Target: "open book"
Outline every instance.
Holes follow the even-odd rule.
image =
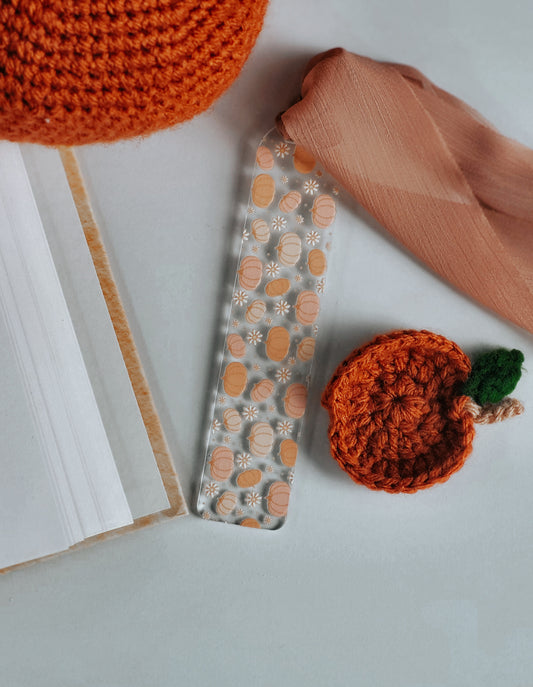
[[[72,150],[61,151],[0,141],[0,570],[65,550],[84,541],[93,540],[186,512],[181,492],[97,228],[94,222]]]

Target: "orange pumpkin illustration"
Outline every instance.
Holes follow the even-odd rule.
[[[263,474],[261,470],[255,469],[251,469],[240,473],[237,478],[237,483],[239,487],[244,488],[248,488],[252,487],[256,485],[261,481]]]
[[[255,324],[259,322],[265,314],[266,310],[266,304],[261,300],[254,300],[248,307],[246,311],[245,318],[247,322],[251,324]]]
[[[305,385],[298,383],[288,386],[284,401],[285,412],[288,416],[295,419],[299,419],[304,415],[307,398],[307,389]]]
[[[256,519],[252,518],[246,518],[242,521],[241,521],[240,525],[244,527],[255,528],[260,528],[260,524]]]
[[[282,236],[276,249],[278,253],[278,258],[281,264],[288,267],[292,267],[297,264],[301,254],[301,241],[297,234],[293,232],[288,232]]]
[[[270,424],[266,422],[257,422],[252,427],[249,439],[250,450],[255,457],[264,458],[270,453],[274,439],[274,433]]]
[[[320,229],[325,229],[331,225],[335,219],[336,209],[335,202],[332,197],[326,194],[321,194],[315,199],[312,210],[312,219],[315,226]]]
[[[304,325],[310,325],[314,323],[318,316],[320,308],[320,301],[318,296],[315,292],[309,291],[302,291],[298,296],[296,306],[296,316],[299,322]]]
[[[259,146],[256,153],[256,161],[259,167],[264,170],[271,170],[274,166],[274,158],[271,152],[268,147],[264,146]]]
[[[297,356],[301,361],[306,362],[313,358],[315,349],[316,342],[314,338],[310,337],[305,337],[300,343],[297,348]]]
[[[281,442],[280,449],[280,458],[283,464],[289,467],[294,467],[297,458],[298,446],[294,440],[290,439],[286,439]]]
[[[246,351],[246,345],[244,341],[241,336],[235,333],[230,333],[227,338],[227,346],[230,353],[233,357],[237,358],[241,358],[245,355]]]
[[[321,276],[326,271],[327,265],[327,260],[325,255],[323,251],[319,249],[314,249],[309,252],[307,261],[310,273],[314,276]]]
[[[301,202],[302,198],[301,194],[297,191],[293,190],[288,193],[282,197],[279,203],[279,209],[284,213],[288,213],[292,212],[297,209]]]
[[[293,161],[294,166],[297,171],[302,174],[306,174],[310,173],[313,169],[316,163],[315,158],[307,151],[302,147],[296,144]]]
[[[290,334],[284,327],[276,326],[269,330],[266,342],[266,352],[269,359],[276,362],[280,362],[287,356],[290,345]]]
[[[214,449],[209,462],[211,476],[214,480],[222,482],[228,479],[234,471],[234,456],[232,451],[226,446],[221,446]]]
[[[281,278],[270,281],[266,286],[265,291],[268,296],[273,297],[277,297],[285,294],[290,288],[290,281],[285,278]]]
[[[252,390],[250,395],[252,400],[257,403],[263,402],[270,397],[273,391],[275,386],[273,381],[269,379],[263,379],[254,386]]]
[[[254,290],[260,284],[262,277],[262,270],[263,268],[261,260],[255,256],[245,256],[241,262],[238,272],[240,286],[245,290]]]
[[[216,506],[216,511],[219,515],[226,516],[230,514],[234,509],[237,503],[237,495],[230,491],[226,491],[218,498]]]
[[[236,433],[240,431],[242,423],[241,417],[236,409],[232,408],[227,408],[223,414],[223,419],[225,428],[232,433]]]
[[[285,517],[287,514],[290,495],[290,486],[284,482],[279,481],[273,483],[270,488],[267,497],[267,506],[269,513],[275,517]]]
[[[230,396],[235,398],[241,395],[245,388],[247,383],[247,372],[246,368],[242,363],[236,362],[232,362],[227,365],[224,375],[223,374],[224,391]]]
[[[252,202],[259,208],[267,208],[271,203],[274,197],[275,191],[275,183],[273,178],[267,174],[261,174],[254,178],[252,189]]]
[[[253,237],[260,243],[264,243],[268,242],[270,235],[270,230],[269,226],[265,220],[261,219],[254,219],[251,226]]]

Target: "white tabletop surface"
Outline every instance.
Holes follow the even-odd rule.
[[[355,486],[328,455],[327,416],[318,403],[320,392],[337,363],[354,348],[377,333],[405,327],[432,329],[458,342],[468,354],[483,345],[522,348],[528,369],[533,370],[533,338],[461,297],[400,249],[351,202],[339,212],[308,416],[287,524],[277,532],[263,532],[205,522],[192,515],[23,569],[0,579],[0,683],[13,687],[183,687],[187,685],[311,687],[529,687],[533,682],[533,452],[529,415],[477,431],[474,453],[463,469],[447,483],[415,495],[392,496]],[[239,171],[256,140],[272,126],[274,116],[296,97],[302,68],[312,54],[338,45],[371,57],[413,64],[440,85],[475,106],[503,132],[533,146],[532,48],[533,4],[525,1],[473,0],[272,0],[261,36],[239,79],[209,112],[180,127],[143,140],[82,149],[80,157],[132,325],[188,501],[191,506],[202,463],[200,437],[205,415],[228,242],[238,222],[233,213],[243,182]],[[533,410],[533,377],[526,374],[516,394]]]

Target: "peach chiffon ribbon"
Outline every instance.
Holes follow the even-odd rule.
[[[533,151],[499,133],[474,110],[460,100],[440,89],[414,68],[398,64],[380,63],[337,48],[315,57],[308,66],[302,89],[302,99],[278,117],[278,125],[283,134],[312,153],[335,178],[395,237],[436,272],[477,301],[533,333]]]

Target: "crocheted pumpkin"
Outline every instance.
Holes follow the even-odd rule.
[[[381,336],[354,352],[340,365],[323,393],[322,404],[330,414],[329,434],[332,456],[353,480],[370,488],[396,492],[413,492],[446,480],[463,465],[471,450],[475,431],[474,422],[486,423],[504,419],[523,411],[522,405],[516,400],[502,397],[513,389],[519,377],[523,356],[519,351],[496,351],[483,356],[473,371],[470,361],[457,345],[441,336],[425,331],[404,330]],[[485,403],[488,394],[492,403],[480,406],[478,401]],[[474,388],[473,398],[467,395]]]
[[[0,0],[0,138],[55,145],[75,145],[142,135],[182,122],[205,110],[222,94],[238,75],[254,44],[262,24],[268,0],[107,0],[101,3],[90,0]]]

